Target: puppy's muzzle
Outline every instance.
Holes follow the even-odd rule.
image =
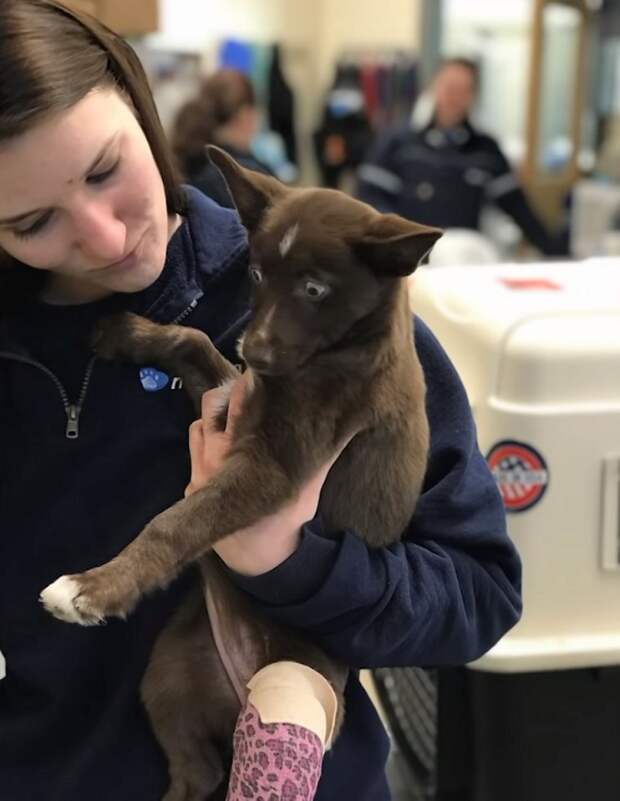
[[[274,348],[265,342],[253,341],[247,338],[243,341],[243,358],[250,367],[259,373],[269,373],[276,367],[276,360]]]

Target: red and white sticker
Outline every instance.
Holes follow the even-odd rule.
[[[562,289],[561,285],[547,278],[527,277],[519,278],[502,278],[498,279],[503,285],[512,290],[533,291],[558,291]]]
[[[512,440],[506,440],[497,443],[491,448],[486,458],[489,467],[494,476],[503,499],[506,512],[520,512],[530,509],[542,499],[549,482],[549,472],[545,461],[541,454],[530,445]]]

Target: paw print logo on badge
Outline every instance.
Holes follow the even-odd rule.
[[[142,367],[139,372],[140,381],[144,390],[148,392],[156,392],[165,388],[168,384],[170,379],[168,375],[152,367]]]

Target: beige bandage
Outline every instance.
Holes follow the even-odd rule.
[[[331,685],[321,674],[309,667],[296,662],[282,661],[267,666],[255,674],[247,685],[250,692],[248,701],[257,711],[262,723],[290,723],[299,725],[312,731],[320,738],[327,751],[331,746],[338,705],[335,693]]]

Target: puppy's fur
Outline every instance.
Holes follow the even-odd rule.
[[[218,474],[202,489],[157,516],[115,559],[100,567],[64,579],[62,599],[49,588],[43,594],[43,601],[56,616],[90,625],[112,615],[125,617],[145,593],[167,585],[188,564],[199,562],[215,597],[230,651],[242,653],[251,673],[281,658],[308,664],[331,680],[342,708],[346,669],[303,638],[258,616],[246,597],[233,586],[208,553],[216,541],[283,507],[348,438],[353,437],[332,468],[321,492],[319,509],[328,531],[354,529],[370,547],[397,542],[412,515],[425,472],[428,441],[423,374],[414,349],[406,279],[440,236],[440,232],[376,210],[333,190],[288,189],[273,179],[243,169],[216,147],[209,154],[225,176],[243,222],[249,233],[253,316],[241,343],[242,355],[253,374],[229,452]],[[170,761],[171,784],[165,801],[202,801],[221,788],[239,704],[215,651],[200,583],[159,638],[144,681],[143,696],[155,731]],[[202,332],[181,326],[162,327],[128,314],[105,322],[97,332],[96,349],[102,357],[157,364],[183,379],[199,410],[202,392],[238,374]]]

